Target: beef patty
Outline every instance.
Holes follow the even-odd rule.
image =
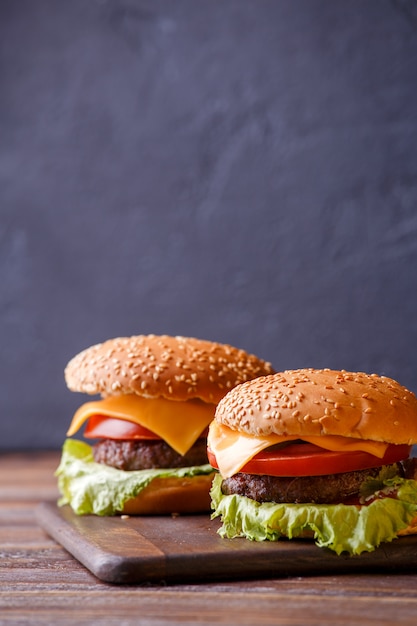
[[[200,438],[185,455],[181,455],[162,440],[119,440],[103,439],[93,446],[94,461],[123,470],[133,470],[186,467],[207,464],[206,439]]]
[[[328,504],[342,501],[358,494],[361,483],[368,477],[377,477],[381,467],[323,476],[278,477],[274,476],[239,473],[222,481],[221,489],[223,494],[228,495],[236,494],[245,496],[259,502],[292,503],[303,503]],[[406,471],[401,463],[394,464],[397,469],[399,475],[404,476]]]

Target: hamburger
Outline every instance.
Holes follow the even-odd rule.
[[[346,552],[352,555],[374,550],[381,542],[388,542],[401,535],[417,533],[417,459],[410,457],[413,444],[417,443],[417,397],[395,381],[384,376],[326,369],[300,369],[264,376],[241,384],[229,392],[219,403],[208,433],[208,457],[212,467],[218,470],[211,491],[213,517],[221,517],[220,535],[227,538],[242,537],[256,541],[301,538],[314,538],[318,546],[328,548],[339,554]]]
[[[191,338],[162,335],[141,335],[111,339],[88,348],[77,355],[66,365],[65,378],[69,390],[100,396],[79,407],[72,419],[62,451],[61,461],[56,473],[61,494],[59,505],[69,504],[76,514],[111,515],[121,513],[138,515],[143,514],[194,513],[210,510],[210,488],[214,472],[207,459],[206,439],[207,427],[213,418],[218,401],[234,386],[250,379],[273,372],[270,364],[240,349],[224,344]],[[83,428],[83,440],[72,437]]]

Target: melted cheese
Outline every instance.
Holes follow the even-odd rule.
[[[172,448],[182,455],[186,453],[213,419],[216,405],[197,400],[183,401],[174,401],[163,398],[151,399],[141,397],[133,394],[113,396],[104,399],[83,404],[74,415],[67,434],[69,436],[74,435],[90,417],[97,415],[121,419],[138,424],[152,431],[167,442]]]
[[[235,431],[213,420],[210,426],[208,437],[208,446],[214,454],[222,477],[227,478],[239,472],[245,464],[266,447],[302,438],[291,436],[272,435],[261,437],[253,436]],[[303,441],[314,444],[327,450],[344,452],[360,450],[381,458],[384,456],[388,444],[384,443],[338,436],[320,436],[302,437]]]

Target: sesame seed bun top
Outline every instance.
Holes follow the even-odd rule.
[[[415,395],[392,379],[374,374],[358,373],[325,369],[300,369],[286,371],[263,377],[242,384],[230,391],[217,405],[215,420],[235,430],[258,436],[267,436],[271,434],[303,436],[334,435],[398,444],[417,444],[417,399]]]
[[[274,372],[270,364],[240,349],[224,344],[193,338],[163,335],[140,335],[138,336],[114,338],[88,348],[77,355],[69,362],[65,370],[65,377],[69,390],[91,394],[100,394],[104,397],[110,395],[135,393],[143,397],[152,398],[163,397],[180,401],[198,398],[209,403],[216,403],[231,389],[238,384],[256,377]]]

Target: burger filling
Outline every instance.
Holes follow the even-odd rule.
[[[93,445],[93,454],[95,462],[107,465],[122,470],[138,470],[162,468],[174,468],[203,465],[208,463],[205,439],[201,438],[182,456],[161,439],[151,440],[122,440],[104,439]]]
[[[222,481],[221,490],[223,495],[238,495],[245,496],[258,502],[331,504],[345,502],[359,497],[361,485],[368,479],[377,478],[381,471],[381,467],[327,475],[313,476],[302,476],[286,477],[238,473]],[[413,478],[415,459],[410,459],[406,462],[400,462],[387,466],[389,474],[400,476],[404,478]]]

